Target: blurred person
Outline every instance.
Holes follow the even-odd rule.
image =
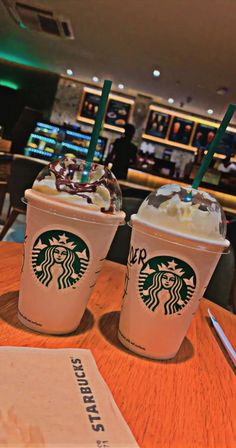
[[[115,140],[111,153],[108,156],[105,162],[106,165],[111,162],[112,164],[112,171],[117,179],[127,179],[128,169],[130,165],[136,163],[137,151],[137,146],[131,142],[135,132],[135,127],[131,124],[126,124],[124,128],[125,132],[123,136]]]

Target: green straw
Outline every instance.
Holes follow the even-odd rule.
[[[112,83],[113,82],[109,80],[105,80],[104,82],[101,96],[98,111],[96,117],[95,123],[93,129],[91,138],[85,163],[84,169],[81,177],[81,181],[82,183],[86,183],[88,181],[90,168],[93,161],[94,154],[96,149],[97,143],[99,136],[105,111],[108,98]]]
[[[197,189],[199,186],[205,173],[209,166],[215,152],[216,148],[220,142],[225,131],[233,115],[236,110],[236,104],[230,104],[220,125],[211,143],[207,153],[204,157],[201,165],[193,182],[192,187],[192,188]]]

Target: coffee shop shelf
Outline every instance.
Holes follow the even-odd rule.
[[[137,189],[147,190],[147,195],[148,192],[160,187],[169,183],[174,183],[180,185],[187,185],[187,182],[181,182],[176,180],[172,180],[145,172],[129,168],[128,173],[127,181],[120,181],[120,185],[124,187],[132,188]],[[207,188],[199,188],[203,190],[214,196],[220,203],[224,209],[227,214],[236,216],[236,197],[235,195]]]

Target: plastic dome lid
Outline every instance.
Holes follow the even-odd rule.
[[[85,161],[74,157],[64,157],[52,162],[39,173],[33,185],[32,189],[51,197],[55,201],[59,201],[68,202],[75,205],[87,207],[110,213],[118,212],[121,210],[122,198],[120,187],[113,173],[107,168],[102,165],[95,163],[89,164]],[[87,173],[88,179],[86,182],[82,182],[82,173]]]
[[[167,184],[153,192],[146,198],[138,210],[137,217],[141,220],[145,222],[168,230],[175,231],[184,235],[198,237],[213,240],[221,240],[225,239],[226,233],[226,220],[224,212],[221,206],[217,200],[206,192],[199,190],[195,190],[188,186],[182,186],[174,184]]]

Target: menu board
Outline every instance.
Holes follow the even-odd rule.
[[[171,116],[167,114],[155,111],[156,110],[151,110],[148,119],[146,130],[146,134],[161,138],[165,138],[167,133],[168,128]]]
[[[93,93],[87,92],[85,92],[81,109],[80,114],[80,116],[94,120],[95,120],[98,109],[99,104],[100,100],[100,96]]]
[[[196,130],[193,141],[193,146],[199,148],[207,149],[212,141],[214,137],[217,130],[215,127],[205,125],[201,124],[198,124]]]
[[[174,117],[169,137],[169,140],[173,141],[187,145],[189,144],[192,131],[193,130],[194,122],[189,120],[177,117]]]
[[[216,149],[217,152],[223,154],[230,156],[235,154],[236,148],[236,134],[232,132],[225,132],[219,144]]]
[[[129,103],[123,102],[119,100],[111,99],[108,101],[108,105],[106,114],[105,119],[105,123],[113,126],[120,127],[124,127],[128,122],[130,112],[131,104]]]

